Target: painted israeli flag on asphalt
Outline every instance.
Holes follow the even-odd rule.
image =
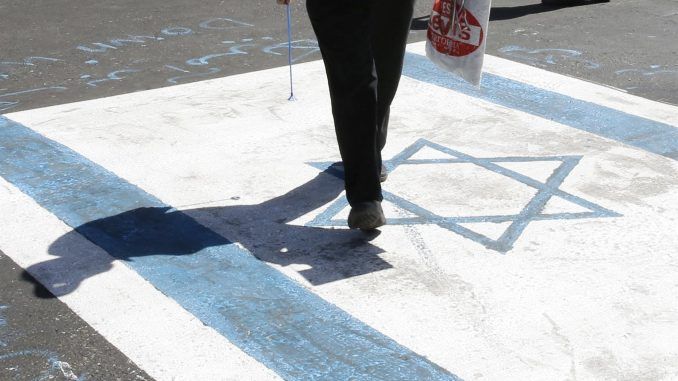
[[[391,173],[384,187],[384,205],[390,224],[373,235],[344,228],[347,210],[322,62],[312,62],[295,67],[297,102],[287,102],[287,67],[183,85],[0,116],[0,248],[151,376],[159,380],[411,380],[594,379],[657,373],[659,380],[678,373],[678,314],[677,291],[678,204],[678,117],[677,108],[490,56],[480,91],[436,70],[423,56],[423,44],[410,45],[400,90],[392,109],[390,138],[383,154]]]

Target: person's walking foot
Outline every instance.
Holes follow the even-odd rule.
[[[372,230],[384,225],[386,221],[381,205],[380,201],[368,201],[359,203],[352,207],[348,217],[348,225],[350,229]]]

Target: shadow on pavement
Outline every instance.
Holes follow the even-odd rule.
[[[336,199],[343,191],[343,181],[328,173],[337,170],[331,167],[310,181],[283,195],[257,205],[250,205],[204,208],[179,211],[168,208],[140,208],[88,223],[61,237],[50,246],[49,253],[57,258],[29,267],[23,278],[36,284],[35,295],[44,298],[54,297],[32,279],[31,274],[46,274],[48,280],[61,284],[53,291],[58,296],[65,295],[75,290],[84,279],[109,270],[112,265],[112,258],[102,259],[102,255],[93,256],[91,245],[83,245],[81,235],[107,252],[114,258],[133,262],[135,258],[154,255],[173,257],[199,253],[203,249],[237,242],[260,260],[284,266],[295,264],[306,265],[307,269],[298,272],[311,283],[317,285],[391,268],[389,264],[377,256],[384,251],[368,242],[378,235],[379,231],[369,234],[360,231],[291,225],[290,222]]]
[[[609,0],[575,0],[556,4],[544,4],[540,3],[510,7],[492,7],[490,14],[490,21],[497,21],[514,19],[533,14],[555,11],[563,8],[570,7],[594,4],[595,3],[609,2]],[[428,15],[412,18],[411,30],[427,30],[430,16]]]
[[[511,7],[492,7],[490,13],[490,21],[497,21],[514,19],[533,14],[536,14],[553,11],[562,8],[560,7],[549,6],[538,3],[539,4],[534,4]]]

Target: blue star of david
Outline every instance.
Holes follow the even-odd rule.
[[[565,179],[581,160],[582,156],[511,157],[477,158],[423,139],[420,139],[383,164],[392,173],[401,165],[470,163],[520,182],[538,191],[517,215],[457,216],[440,216],[385,189],[382,191],[384,199],[409,213],[410,217],[388,218],[388,225],[416,225],[435,224],[500,253],[507,253],[532,221],[616,217],[622,215],[559,189]],[[541,182],[518,172],[502,167],[500,163],[541,162],[546,161],[561,162],[545,182]],[[335,201],[306,226],[346,226],[346,220],[334,218],[349,204],[344,196]],[[460,225],[466,223],[476,223],[489,222],[497,223],[512,222],[497,240]],[[554,195],[589,210],[588,211],[567,213],[543,213],[544,207]],[[447,154],[451,158],[435,159],[411,159],[415,154],[425,147]],[[319,170],[327,170],[330,174],[343,179],[343,171],[328,162],[308,163]]]

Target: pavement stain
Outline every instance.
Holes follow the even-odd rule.
[[[589,372],[598,380],[633,381],[646,381],[667,380],[676,374],[671,375],[665,363],[666,359],[659,357],[643,357],[627,363],[622,359],[616,356],[609,349],[604,349],[600,351],[600,355],[591,357],[583,361],[583,367]]]
[[[605,163],[598,162],[591,168],[593,173],[588,177],[601,180],[594,182],[589,182],[580,187],[581,191],[598,199],[606,199],[611,201],[643,206],[647,205],[646,200],[656,196],[669,193],[678,186],[678,171],[671,160],[648,160],[644,157],[633,158],[608,152],[609,157]]]

